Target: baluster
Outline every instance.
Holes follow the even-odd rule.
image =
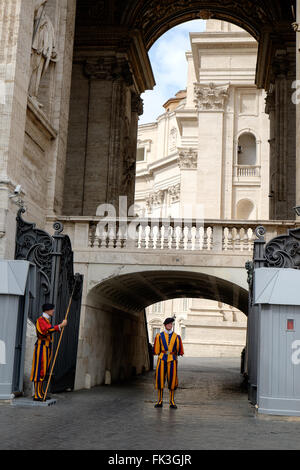
[[[196,234],[197,236],[196,228],[197,227],[193,226],[190,228],[191,240],[191,247],[190,247],[192,251],[194,251],[196,247]]]
[[[212,250],[213,242],[213,232],[212,227],[208,227],[207,230],[207,241],[206,239],[207,246],[207,250]]]
[[[188,226],[184,226],[183,229],[183,250],[187,250],[188,242]]]
[[[253,251],[254,238],[255,233],[254,233],[253,229],[249,228],[247,232],[248,242],[248,250],[249,252]]]
[[[155,225],[151,228],[150,235],[152,235],[151,239],[151,243],[149,247],[152,249],[156,250],[157,249],[158,239],[159,226]]]
[[[168,249],[171,250],[172,248],[173,236],[173,232],[174,230],[172,226],[170,225],[168,229]]]
[[[207,245],[208,247],[207,242],[208,236],[207,232],[208,228],[207,226],[204,230],[203,237],[203,250],[207,250]]]
[[[239,251],[240,249],[241,242],[240,237],[240,229],[237,229],[236,227],[235,236],[235,240],[234,249],[235,251]]]
[[[195,232],[195,245],[194,249],[197,251],[199,251],[200,241],[200,227],[199,229],[196,225],[194,228]]]
[[[144,249],[145,247],[144,227],[141,223],[138,228],[138,249]]]
[[[237,235],[237,230],[234,226],[231,230],[231,236],[232,234],[231,241],[231,250],[234,251],[235,251]]]
[[[89,229],[89,246],[93,248],[95,244],[96,238],[96,234],[98,226],[99,225],[95,222],[90,222]]]
[[[111,248],[115,248],[116,246],[117,236],[117,232],[116,227],[112,224],[110,224],[109,227],[109,247]]]
[[[233,237],[232,230],[229,226],[228,228],[227,241],[227,251],[232,250],[232,239]]]
[[[151,229],[150,225],[148,225],[144,227],[144,235],[145,245],[145,249],[149,249],[150,245],[151,233]]]
[[[103,248],[107,248],[108,234],[107,229],[107,225],[102,225],[101,228],[101,230],[98,242],[99,247]]]
[[[243,228],[241,228],[240,231],[240,251],[244,251],[244,248],[247,247],[247,237],[246,230]]]
[[[229,231],[227,227],[224,227],[223,232],[223,249],[224,251],[228,251],[228,233]]]
[[[117,248],[123,249],[124,247],[125,249],[126,239],[126,231],[127,227],[123,226],[125,225],[121,223],[119,227],[117,239]]]
[[[175,239],[176,247],[175,245],[176,250],[179,250],[180,249],[181,241],[181,237],[182,233],[181,233],[182,231],[180,226],[177,226],[175,229]]]
[[[162,226],[160,228],[160,249],[162,250],[164,249],[165,241],[165,226],[163,223]]]
[[[205,232],[204,226],[201,226],[199,229],[199,249],[201,252],[204,248],[204,230]]]

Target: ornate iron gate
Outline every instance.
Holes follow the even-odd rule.
[[[53,236],[44,231],[37,228],[35,224],[24,221],[22,215],[26,210],[22,208],[18,211],[17,220],[16,246],[15,259],[30,261],[36,265],[37,277],[37,297],[33,300],[29,314],[29,318],[34,324],[41,313],[43,304],[50,302],[56,305],[55,311],[54,324],[60,323],[64,318],[73,289],[76,281],[76,286],[68,319],[68,326],[64,332],[58,357],[54,369],[51,385],[51,392],[58,392],[74,388],[78,340],[81,303],[83,276],[79,274],[74,275],[73,264],[73,253],[70,239],[67,235],[63,235],[63,225],[57,221],[53,226],[55,232]],[[58,341],[58,335],[54,336],[54,351]]]

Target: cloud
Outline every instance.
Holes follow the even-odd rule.
[[[154,122],[160,114],[164,112],[162,105],[178,91],[186,88],[187,76],[187,63],[185,53],[191,49],[189,33],[194,32],[205,31],[205,21],[201,20],[194,20],[182,24],[170,30],[158,39],[149,52],[151,62],[155,78],[157,84],[153,91],[146,91],[142,96],[144,103],[144,114],[140,118],[139,124],[144,124],[150,122]]]

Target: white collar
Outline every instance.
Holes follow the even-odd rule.
[[[173,329],[170,330],[164,329],[164,332],[168,334],[169,335],[171,335],[173,333]]]
[[[51,318],[47,313],[43,312],[42,316],[45,318],[49,320]]]

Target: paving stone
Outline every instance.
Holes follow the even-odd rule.
[[[222,358],[218,359],[206,358],[179,358],[179,388],[176,394],[177,411],[168,407],[168,392],[165,393],[165,401],[163,409],[155,409],[156,393],[154,389],[154,372],[147,373],[121,385],[103,386],[87,390],[58,394],[52,397],[57,400],[56,406],[38,407],[12,406],[6,403],[0,406],[0,449],[17,450],[45,449],[90,450],[167,450],[264,449],[299,449],[300,420],[271,416],[265,417],[257,416],[255,409],[248,401],[247,392],[243,389],[238,359]]]

